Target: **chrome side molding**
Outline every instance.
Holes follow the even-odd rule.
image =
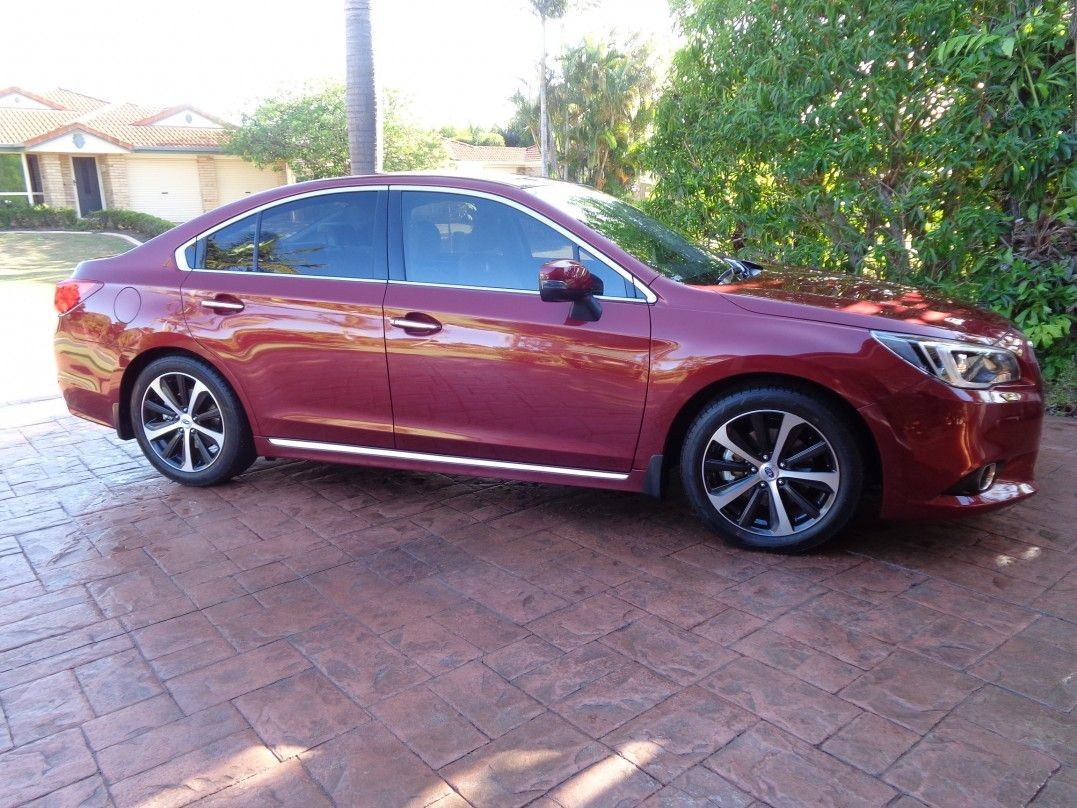
[[[268,438],[269,443],[277,447],[403,460],[408,460],[498,470],[541,473],[581,478],[620,481],[628,479],[629,474],[595,470],[483,459],[350,445],[280,438]]]

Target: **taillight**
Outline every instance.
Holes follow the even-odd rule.
[[[102,282],[71,279],[59,282],[56,286],[54,296],[54,305],[58,313],[62,315],[67,313],[83,302],[103,286]]]

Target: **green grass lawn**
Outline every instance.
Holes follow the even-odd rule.
[[[133,244],[118,237],[86,233],[35,233],[29,234],[0,232],[0,282],[36,282],[52,284],[69,276],[77,263],[84,260],[118,254],[133,248]]]
[[[0,367],[0,402],[24,401],[58,395],[52,337],[56,327],[56,313],[53,307],[53,284],[69,276],[77,263],[90,258],[109,256],[129,250],[134,246],[124,239],[87,233],[37,233],[29,234],[0,232],[0,344],[8,346],[5,361]]]

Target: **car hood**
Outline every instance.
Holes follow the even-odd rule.
[[[996,342],[1006,336],[1018,333],[1013,325],[1001,316],[966,303],[925,293],[915,288],[847,275],[803,268],[762,265],[764,270],[754,277],[719,286],[698,286],[692,288],[720,293],[737,306],[758,313],[955,339],[970,338],[978,342]]]

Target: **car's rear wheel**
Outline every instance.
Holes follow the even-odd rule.
[[[814,396],[780,387],[750,388],[716,400],[699,414],[687,434],[681,457],[681,475],[688,497],[699,517],[722,538],[736,546],[784,552],[802,552],[821,545],[844,527],[856,509],[862,487],[863,461],[854,435],[835,410]]]
[[[223,482],[247,469],[256,457],[247,420],[238,399],[219,373],[200,361],[185,356],[170,356],[153,361],[139,374],[133,389],[130,404],[133,432],[146,458],[163,476],[190,486],[208,486]]]

